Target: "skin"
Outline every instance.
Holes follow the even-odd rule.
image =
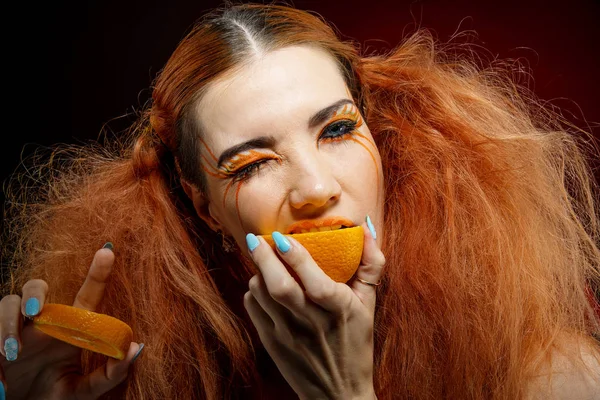
[[[256,264],[258,272],[249,282],[249,290],[244,296],[244,303],[264,345],[285,379],[300,398],[373,398],[373,319],[376,296],[375,287],[353,280],[347,284],[334,283],[321,271],[304,248],[291,238],[289,251],[272,250],[260,237],[258,246],[249,252],[246,244],[248,234],[266,234],[276,230],[284,231],[293,222],[340,215],[364,227],[365,237],[362,260],[355,276],[370,282],[378,282],[386,260],[378,247],[382,237],[383,187],[381,161],[369,131],[357,109],[348,104],[342,105],[317,126],[309,128],[306,123],[314,113],[341,99],[352,99],[334,62],[322,51],[304,47],[294,47],[263,55],[226,78],[215,83],[197,105],[196,116],[203,128],[202,167],[208,177],[208,195],[204,196],[188,183],[182,182],[198,213],[212,228],[233,236],[240,247]],[[19,345],[18,358],[12,362],[0,357],[0,378],[11,399],[37,398],[54,399],[96,399],[126,379],[130,366],[142,347],[133,341],[123,361],[111,360],[87,376],[80,375],[80,350],[70,345],[57,341],[34,329],[26,315],[26,301],[35,296],[43,308],[48,289],[46,282],[35,278],[22,287],[22,296],[10,295],[0,300],[0,339],[15,338]],[[578,368],[559,356],[548,366],[550,375],[531,382],[527,397],[561,399],[594,398],[600,389],[597,382],[600,365],[590,349],[580,344],[569,344],[568,348],[582,348],[582,358],[589,368],[587,374],[576,373]],[[112,270],[115,256],[109,248],[97,252],[73,306],[94,311],[102,299],[106,282]],[[273,147],[255,150],[219,165],[218,160],[226,148],[263,135],[274,136]],[[356,128],[352,135],[324,140],[324,127],[341,119],[354,121]],[[232,173],[267,157],[271,161],[247,180],[233,182]],[[363,221],[368,213],[378,233],[376,241]],[[291,277],[284,263],[294,269],[303,286]]]
[[[352,100],[335,63],[323,52],[308,48],[290,48],[268,54],[236,72],[231,79],[214,83],[198,105],[197,116],[206,132],[201,155],[208,180],[208,196],[203,196],[192,186],[182,181],[199,214],[212,228],[233,236],[240,247],[246,249],[245,240],[247,232],[269,233],[277,229],[282,230],[294,222],[341,216],[364,228],[365,238],[362,261],[356,276],[370,282],[379,282],[385,259],[364,220],[368,213],[381,237],[383,203],[381,161],[369,131]],[[314,262],[306,250],[291,238],[291,249],[278,255],[260,238],[260,246],[247,254],[256,264],[260,272],[250,280],[244,303],[264,345],[282,374],[300,398],[373,398],[373,319],[375,304],[375,287],[354,281],[347,285],[333,282]],[[124,381],[141,345],[132,342],[123,361],[112,360],[89,375],[80,376],[80,349],[53,339],[35,329],[26,315],[26,301],[35,296],[43,308],[48,289],[47,282],[34,279],[24,284],[22,297],[11,295],[0,300],[0,333],[2,340],[13,336],[19,343],[18,358],[13,361],[1,360],[0,378],[11,398],[95,399]],[[97,253],[73,306],[94,310],[100,302],[114,262],[114,255],[110,249],[101,249]],[[262,135],[273,136],[274,145],[267,149],[259,149],[218,164],[218,159],[225,148]],[[269,157],[269,163],[248,179],[234,179],[232,173]],[[307,122],[315,113],[339,101],[345,101],[318,124],[308,127]],[[282,261],[294,269],[304,285],[304,290],[289,274]],[[325,126],[337,128],[325,132]]]
[[[250,281],[244,304],[264,346],[288,383],[300,398],[374,398],[373,381],[373,328],[376,288],[354,279],[347,284],[335,283],[318,267],[308,252],[293,238],[287,237],[291,247],[288,251],[274,250],[260,237],[258,247],[249,252],[246,240],[275,231],[286,232],[292,223],[341,216],[364,228],[365,236],[362,261],[355,276],[369,282],[379,282],[385,260],[378,244],[383,233],[383,178],[380,156],[369,130],[352,99],[337,65],[328,54],[316,48],[295,46],[263,54],[210,86],[196,106],[196,117],[202,133],[201,157],[208,188],[206,196],[184,181],[184,186],[198,213],[211,228],[232,236],[240,247],[256,264],[258,272]],[[228,148],[262,136],[272,137],[266,148],[254,148],[222,160]],[[339,105],[318,124],[310,126],[311,116],[339,101]],[[237,174],[256,162],[264,162],[255,173],[240,180]],[[364,221],[368,214],[372,220],[378,235],[376,241]],[[296,281],[286,269],[285,263],[295,271],[301,282]],[[339,123],[350,123],[341,129]]]
[[[48,290],[48,285],[44,280],[34,279],[27,282],[22,289],[23,296],[13,295],[5,296],[0,302],[0,333],[3,343],[9,336],[17,339],[19,346],[17,360],[7,361],[3,347],[0,351],[4,357],[0,357],[0,377],[10,399],[85,400],[93,400],[114,388],[127,378],[129,369],[141,348],[140,344],[132,342],[124,360],[108,359],[107,363],[88,375],[80,374],[81,349],[52,338],[34,328],[29,318],[25,319],[26,315],[26,302],[31,298],[38,298],[42,310]],[[104,248],[97,251],[90,267],[86,278],[75,299],[73,306],[94,311],[103,297],[106,282],[112,270],[115,255],[110,249]]]
[[[341,99],[353,100],[332,57],[317,49],[308,47],[289,47],[261,55],[210,86],[195,108],[196,118],[202,132],[201,167],[206,174],[208,189],[205,196],[187,182],[182,182],[199,215],[211,228],[232,236],[238,245],[256,264],[258,272],[250,281],[244,304],[265,348],[292,389],[303,399],[342,398],[346,399],[373,398],[373,322],[376,294],[375,287],[364,284],[355,279],[346,284],[335,283],[324,274],[301,245],[289,236],[290,249],[286,252],[271,249],[260,237],[258,247],[249,252],[245,238],[285,231],[292,223],[336,216],[346,217],[359,226],[367,213],[372,219],[378,234],[376,242],[363,222],[365,237],[362,261],[355,276],[370,282],[379,281],[385,261],[377,243],[382,242],[383,202],[383,177],[380,157],[372,137],[357,108],[349,104],[343,105],[318,126],[311,127],[308,123],[312,115]],[[599,391],[597,377],[591,377],[588,371],[598,371],[598,360],[584,357],[590,368],[582,376],[575,365],[548,366],[552,373],[550,382],[534,380],[527,387],[527,397],[560,399],[594,398]],[[219,161],[227,148],[262,136],[271,136],[273,140],[266,148],[250,149],[234,158]],[[325,127],[339,119],[351,119],[355,125],[352,135],[329,139]],[[235,179],[235,173],[260,161],[265,161],[255,174],[243,180]],[[283,264],[292,267],[301,281],[297,283]],[[583,345],[582,354],[589,354]]]
[[[246,233],[268,234],[275,230],[283,231],[294,221],[343,215],[359,226],[369,214],[378,232],[382,236],[383,200],[383,177],[380,157],[370,132],[356,107],[351,104],[343,104],[322,124],[309,128],[308,120],[317,112],[342,99],[353,101],[334,60],[321,50],[305,47],[289,47],[263,55],[211,85],[196,107],[196,117],[202,133],[201,160],[207,179],[208,192],[205,197],[190,185],[186,185],[188,194],[193,200],[199,215],[215,230],[220,230],[233,237],[241,248],[245,247]],[[273,137],[274,145],[264,149],[253,149],[250,154],[240,154],[238,160],[228,160],[221,169],[216,162],[224,151],[233,146],[262,136]],[[321,136],[325,127],[340,120],[356,122],[356,131],[353,135],[333,140]],[[266,162],[245,181],[235,181],[227,174],[260,160]]]

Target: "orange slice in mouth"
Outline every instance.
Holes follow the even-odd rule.
[[[360,264],[363,249],[364,235],[362,226],[354,226],[356,227],[303,233],[297,233],[289,235],[295,239],[306,248],[320,268],[330,277],[337,282],[346,283],[354,274]],[[275,249],[275,245],[271,235],[261,235],[270,246]],[[291,274],[296,277],[295,273]]]
[[[116,359],[123,360],[126,355],[133,337],[132,329],[124,322],[108,315],[97,313],[83,309],[61,304],[45,304],[40,314],[33,319],[34,327],[48,335],[75,346],[103,354]]]

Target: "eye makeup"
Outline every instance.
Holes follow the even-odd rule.
[[[326,123],[329,124],[341,120],[347,119],[351,120],[355,122],[357,128],[363,125],[363,121],[357,107],[353,104],[346,104],[340,111],[333,114],[332,118]]]
[[[346,133],[334,137],[325,139],[329,142],[340,142],[346,140],[354,142],[358,144],[365,149],[370,156],[374,164],[377,174],[377,196],[379,199],[380,189],[379,181],[380,173],[376,157],[371,149],[368,148],[366,144],[369,144],[376,152],[377,150],[376,144],[366,136],[357,131],[364,123],[361,115],[355,104],[345,104],[341,111],[335,113],[327,123],[327,125],[321,132],[320,137],[322,137],[324,131],[334,124],[346,121],[355,126]],[[351,124],[347,126],[350,128]]]
[[[210,148],[203,139],[199,137],[200,142],[210,157],[211,161],[203,154],[201,154],[201,168],[206,174],[216,178],[224,180],[230,177],[226,169],[216,167],[219,161]],[[237,185],[235,199],[235,204],[238,220],[243,230],[243,223],[241,217],[239,206],[239,192],[241,188],[241,184]],[[224,192],[222,201],[224,207],[226,201],[227,195],[231,187],[236,182],[232,179],[227,185]]]
[[[205,151],[201,152],[201,167],[206,174],[215,178],[223,180],[229,179],[225,188],[222,201],[224,207],[232,185],[236,185],[235,196],[235,205],[240,225],[243,229],[239,206],[239,193],[242,185],[259,170],[272,162],[282,163],[281,157],[261,151],[250,149],[239,152],[232,156],[217,158],[203,139],[199,139]],[[377,151],[375,143],[357,130],[365,124],[357,107],[352,103],[348,102],[331,116],[319,133],[317,143],[317,147],[321,143],[335,143],[347,141],[355,142],[365,149],[374,163],[377,175],[377,193],[378,199],[380,190],[379,179],[381,173],[378,168],[377,159],[370,147]]]
[[[265,155],[264,153],[258,152],[255,150],[250,150],[239,153],[233,157],[224,162],[221,168],[226,175],[230,176],[238,174],[242,170],[247,167],[251,165],[257,165],[257,162],[261,161],[274,160],[281,162],[281,160],[279,157],[272,155]]]
[[[338,142],[347,139],[347,136],[358,132],[355,131],[363,125],[362,118],[356,107],[352,104],[347,104],[339,111],[334,113],[332,117],[327,122],[325,127],[321,131],[319,135],[319,140],[325,140],[329,142]],[[346,132],[327,137],[326,133],[330,132],[335,128],[346,128]]]

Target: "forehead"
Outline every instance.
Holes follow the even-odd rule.
[[[304,46],[295,46],[281,49],[261,55],[224,78],[212,83],[196,106],[195,117],[199,119],[203,137],[218,150],[258,135],[275,135],[286,133],[302,127],[306,128],[308,119],[316,112],[343,98],[349,97],[344,80],[337,64],[329,54],[320,49]]]

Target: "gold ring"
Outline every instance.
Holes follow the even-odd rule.
[[[381,285],[381,279],[379,282],[375,283],[369,282],[358,277],[355,278],[360,282],[370,286],[377,286]]]

